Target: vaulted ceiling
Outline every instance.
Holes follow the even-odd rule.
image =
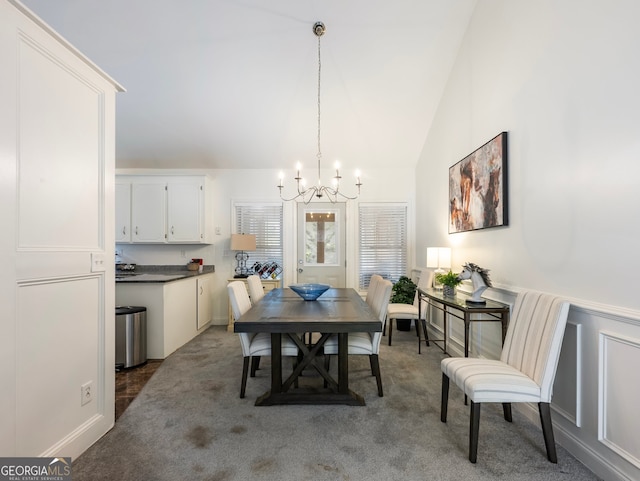
[[[116,166],[120,168],[291,168],[296,161],[315,166],[317,146],[317,92],[318,60],[317,39],[312,28],[316,20],[326,24],[326,33],[321,39],[322,76],[321,101],[321,141],[324,163],[339,159],[345,168],[410,167],[417,162],[476,0],[195,0],[26,0],[22,2],[128,90],[117,97],[117,127]]]

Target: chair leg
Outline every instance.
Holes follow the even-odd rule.
[[[374,354],[369,356],[372,369],[376,378],[378,393],[379,397],[383,397],[383,391],[379,364],[379,360],[378,355]]]
[[[479,429],[480,413],[481,403],[476,403],[472,401],[471,402],[470,428],[469,451],[469,461],[472,463],[476,463],[477,457],[478,441]]]
[[[241,383],[240,398],[244,398],[245,397],[245,393],[249,363],[249,357],[244,357],[243,360],[243,367],[242,378]]]
[[[389,332],[388,341],[388,345],[391,346],[392,342],[392,338],[393,322],[393,318],[389,318]]]
[[[251,371],[250,375],[251,377],[255,377],[255,372],[259,369],[260,357],[261,356],[253,356],[251,359]]]
[[[441,422],[446,423],[447,417],[448,405],[449,383],[449,377],[443,373],[442,378],[442,382],[441,405]]]
[[[511,403],[502,403],[503,405],[504,419],[509,422],[512,422],[512,414]]]
[[[548,460],[553,463],[557,463],[557,456],[554,436],[550,408],[550,403],[545,403],[541,402],[538,403],[542,428],[547,454]]]
[[[383,325],[383,330],[382,335],[385,336],[386,336],[387,317],[389,316],[385,316],[385,319]]]

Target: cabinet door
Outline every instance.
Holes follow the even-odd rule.
[[[203,183],[199,180],[191,180],[178,183],[169,182],[167,188],[167,238],[169,242],[181,243],[194,242],[203,242],[204,238],[203,231],[203,201],[204,197],[203,188]]]
[[[131,242],[131,187],[130,183],[116,183],[115,185],[115,217],[116,221],[115,232],[115,242]]]
[[[197,279],[197,329],[201,329],[203,326],[212,321],[212,298],[210,289],[211,285],[211,276],[199,276]]]
[[[136,183],[132,184],[132,238],[133,242],[147,243],[162,243],[166,242],[166,183]]]

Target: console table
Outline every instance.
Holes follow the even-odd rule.
[[[508,305],[487,299],[486,304],[470,305],[466,303],[467,296],[460,296],[452,297],[444,296],[441,290],[417,288],[419,298],[418,307],[419,314],[418,318],[422,320],[427,346],[429,341],[433,342],[447,354],[447,330],[448,314],[464,321],[464,343],[465,357],[468,357],[469,347],[469,327],[471,322],[502,322],[502,343],[504,343],[509,319],[510,310]],[[444,339],[432,340],[428,338],[426,320],[422,318],[421,313],[422,301],[426,302],[427,308],[431,306],[443,312]],[[438,341],[442,346],[437,345]],[[430,309],[428,313],[430,319]]]

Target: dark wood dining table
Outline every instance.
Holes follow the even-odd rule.
[[[366,405],[363,397],[349,389],[348,346],[348,334],[354,332],[380,332],[383,325],[368,304],[352,288],[331,288],[314,301],[305,301],[289,288],[273,289],[234,323],[234,332],[261,333],[271,333],[271,389],[257,399],[255,405],[260,406],[283,404],[333,404]],[[300,354],[291,374],[283,383],[281,347],[282,336],[288,336],[298,346]],[[332,334],[338,336],[338,380],[334,379],[324,366],[323,346]],[[323,386],[298,388],[294,385],[304,370],[311,365],[324,380]],[[318,333],[314,341],[304,342],[304,333]]]

